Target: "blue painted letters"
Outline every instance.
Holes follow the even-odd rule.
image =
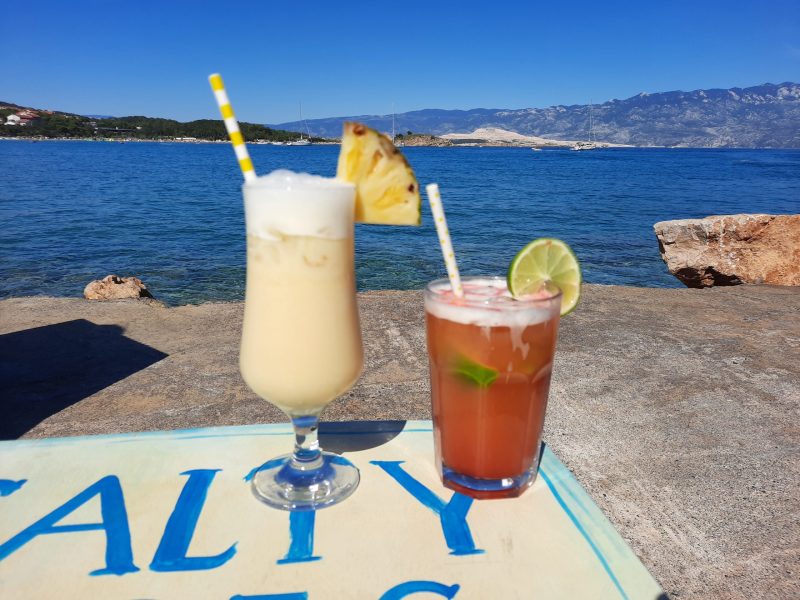
[[[479,554],[485,551],[476,548],[466,518],[467,513],[472,503],[472,499],[459,493],[454,493],[447,504],[430,490],[402,469],[401,465],[403,461],[370,461],[370,463],[376,465],[385,471],[416,499],[439,516],[446,543],[452,555],[460,555]]]
[[[400,600],[412,594],[419,592],[432,592],[440,595],[447,599],[451,599],[456,595],[460,588],[458,584],[447,586],[437,582],[431,581],[408,581],[395,586],[383,594],[379,600]]]
[[[315,511],[290,512],[290,532],[291,542],[290,547],[285,557],[277,561],[278,564],[284,564],[302,562],[308,562],[320,560],[320,556],[313,556]]]
[[[159,572],[214,569],[224,564],[232,558],[236,552],[236,543],[224,552],[214,556],[188,557],[186,555],[211,483],[218,469],[199,469],[187,471],[180,474],[189,476],[170,516],[161,540],[150,566],[151,570]]]
[[[20,489],[26,482],[26,479],[18,480],[19,481],[4,479],[0,479],[0,497],[8,496]]]
[[[92,571],[90,575],[122,575],[140,570],[133,563],[130,533],[123,495],[119,480],[116,476],[106,476],[0,546],[0,560],[2,560],[39,535],[85,531],[104,530],[106,535],[106,568]],[[59,526],[55,524],[84,504],[96,495],[100,495],[102,522]]]

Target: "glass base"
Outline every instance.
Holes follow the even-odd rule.
[[[292,460],[294,455],[288,454],[269,461],[252,477],[252,490],[257,499],[266,504],[275,508],[293,511],[307,511],[319,509],[338,503],[352,494],[358,486],[360,479],[360,472],[350,461],[339,455],[328,452],[321,452],[321,465],[314,468],[298,468],[298,462]]]
[[[533,468],[519,476],[497,479],[474,478],[457,472],[441,464],[443,486],[468,496],[478,499],[516,498],[535,483],[538,472],[535,463]]]

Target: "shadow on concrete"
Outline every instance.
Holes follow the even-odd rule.
[[[358,451],[374,448],[385,444],[402,432],[406,424],[406,420],[391,420],[387,421],[360,421],[338,422],[321,422],[318,433],[320,444],[323,450],[338,453]]]
[[[48,417],[114,383],[166,357],[166,354],[124,336],[122,327],[112,325],[97,325],[81,319],[0,335],[0,439],[15,439]]]

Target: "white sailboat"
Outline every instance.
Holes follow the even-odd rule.
[[[400,147],[404,145],[401,139],[400,141],[397,140],[395,122],[396,118],[395,107],[394,103],[392,103],[392,108],[393,112],[392,119],[392,135],[391,139],[394,145]]]
[[[589,108],[589,141],[579,141],[570,148],[574,151],[592,150],[601,147],[596,142],[593,127],[593,106],[590,101]]]
[[[308,134],[308,138],[303,138],[302,130],[300,133],[300,139],[291,142],[287,142],[286,145],[299,146],[304,146],[311,145],[311,140],[310,131],[308,128],[307,122],[303,120],[302,113],[302,105],[300,102],[299,105],[300,121],[304,123]]]

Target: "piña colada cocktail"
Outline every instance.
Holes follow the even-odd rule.
[[[354,259],[354,217],[362,222],[392,224],[419,224],[420,201],[416,179],[407,162],[384,136],[360,124],[346,123],[336,180],[281,170],[243,184],[247,238],[247,283],[240,360],[241,376],[255,393],[282,409],[291,418],[296,436],[295,452],[266,462],[253,476],[253,491],[260,500],[274,507],[292,510],[312,510],[333,504],[349,496],[359,484],[359,470],[343,457],[321,451],[317,438],[319,415],[327,404],[354,385],[364,362],[355,292]]]
[[[361,337],[355,295],[353,225],[356,186],[345,182],[286,171],[277,171],[243,186],[247,231],[247,286],[240,358],[241,374],[250,388],[292,416],[319,414],[328,403],[352,386],[357,379],[363,364]]]

